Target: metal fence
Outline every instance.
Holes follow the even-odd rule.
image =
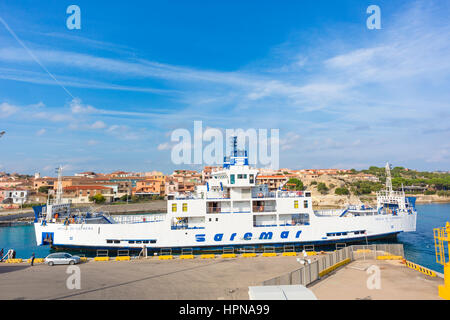
[[[351,261],[358,260],[368,260],[377,259],[378,256],[385,256],[389,255],[394,256],[404,256],[403,248],[403,244],[374,244],[372,245],[354,245],[337,250],[319,257],[315,261],[303,265],[298,269],[283,275],[265,281],[261,284],[265,286],[272,285],[287,285],[298,284],[306,286],[320,279],[320,273],[348,259]]]

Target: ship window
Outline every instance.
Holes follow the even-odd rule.
[[[338,236],[341,236],[341,233],[337,233],[334,235]]]
[[[147,244],[149,243],[149,240],[143,240],[142,243]]]
[[[143,242],[139,240],[140,241],[136,241],[136,244],[139,244]]]
[[[306,200],[304,200],[304,208],[308,208],[308,201]]]
[[[342,235],[347,235],[347,232],[343,232]]]
[[[129,244],[134,244],[136,242],[134,241],[128,241]]]
[[[250,182],[251,184],[254,183],[254,175],[252,174],[249,175]]]
[[[114,240],[115,245],[116,244],[120,243],[120,240]]]
[[[232,174],[230,176],[230,182],[231,184],[235,184],[235,176],[236,175]]]
[[[150,243],[156,243],[156,240],[150,240]]]
[[[113,243],[113,240],[106,240],[107,243]]]
[[[218,221],[218,218],[216,218],[216,221]]]
[[[294,200],[294,208],[296,208],[297,210],[298,206],[298,200]]]
[[[185,212],[187,212],[187,203],[183,203],[182,207],[182,211]]]
[[[172,205],[172,212],[176,212],[177,210],[177,205],[178,204],[174,203]]]

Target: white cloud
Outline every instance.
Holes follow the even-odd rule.
[[[38,136],[40,136],[46,133],[46,129],[44,128],[41,129],[36,132],[37,137]]]
[[[97,121],[95,122],[89,126],[89,128],[94,129],[101,129],[106,128],[106,124],[102,121]]]
[[[1,104],[0,105],[0,118],[6,118],[16,113],[19,109],[18,107],[5,102]]]
[[[172,147],[171,146],[170,144],[166,142],[166,143],[159,144],[157,147],[157,150],[161,151],[164,150],[168,150]]]
[[[89,114],[97,112],[97,110],[93,107],[89,105],[84,105],[82,104],[80,99],[78,98],[76,98],[71,101],[70,106],[72,113],[77,114]]]

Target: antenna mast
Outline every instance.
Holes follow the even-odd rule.
[[[386,187],[390,194],[392,191],[392,184],[390,168],[390,164],[387,162],[385,167],[386,173]]]
[[[56,170],[58,174],[58,183],[56,197],[56,204],[61,204],[62,190],[62,166],[59,166]]]

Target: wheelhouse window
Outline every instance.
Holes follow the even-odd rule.
[[[304,208],[308,208],[308,200],[304,200]]]

